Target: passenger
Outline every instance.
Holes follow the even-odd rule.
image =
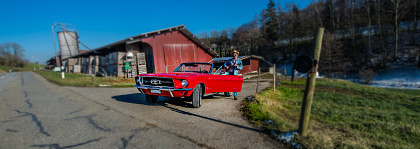
[[[239,59],[238,58],[239,52],[237,50],[233,50],[232,53],[231,52],[233,58],[228,60],[228,61],[224,63],[224,67],[229,74],[230,75],[237,75],[239,74],[239,70],[242,70],[243,68],[242,61]],[[234,100],[238,100],[237,96],[237,92],[234,92]]]

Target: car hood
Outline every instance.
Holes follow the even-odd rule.
[[[186,72],[171,72],[167,73],[158,73],[142,74],[138,76],[156,77],[163,77],[179,79],[185,79],[191,76],[195,76],[210,75],[207,73],[202,73]]]

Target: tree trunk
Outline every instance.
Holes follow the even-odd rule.
[[[356,47],[355,46],[355,32],[354,21],[355,23],[354,18],[354,7],[353,9],[354,5],[354,3],[352,0],[351,5],[351,32],[352,44],[352,48]]]
[[[330,12],[332,23],[333,28],[332,33],[335,33],[336,26],[335,21],[335,10],[334,3],[332,0],[330,4],[331,11]]]
[[[417,7],[417,0],[414,0],[414,15],[413,22],[412,37],[412,45],[414,45],[416,43],[415,34],[417,30],[417,13],[416,15]]]
[[[293,33],[292,36],[289,36],[289,52],[287,53],[289,53],[288,57],[291,57],[292,56],[293,48],[293,44],[292,46],[293,42],[292,40],[293,36]]]
[[[320,11],[318,8],[319,4],[317,4],[314,6],[317,16],[317,17],[321,27],[323,27],[323,22],[319,11]]]
[[[400,1],[399,0],[395,0],[394,3],[394,39],[395,37],[394,42],[394,54],[393,58],[394,62],[397,61],[398,57],[398,41],[399,25],[398,17],[399,13],[399,5]]]
[[[420,67],[420,49],[419,47],[419,51],[418,54],[419,52],[418,57],[419,61],[418,59],[418,65],[416,66]]]
[[[368,48],[366,54],[366,68],[370,67],[369,66],[370,61],[372,60],[370,60],[371,46],[371,22],[370,7],[369,3],[367,3],[368,20]]]
[[[382,66],[385,67],[387,62],[387,58],[388,54],[387,55],[387,50],[385,49],[383,36],[382,33],[381,15],[381,11],[380,13],[381,7],[381,0],[379,0],[375,2],[376,11],[377,19],[377,32],[379,35],[379,42],[381,49],[382,51],[383,49],[383,53]]]

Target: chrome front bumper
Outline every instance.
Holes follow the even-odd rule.
[[[176,89],[172,87],[158,87],[150,86],[146,86],[132,85],[135,87],[139,89],[140,89],[140,91],[144,94],[143,88],[144,89],[151,89],[164,91],[168,91],[170,93],[171,97],[174,97],[172,93],[172,91],[189,91],[193,89],[191,88]]]

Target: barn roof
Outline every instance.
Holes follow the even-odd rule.
[[[168,28],[158,30],[144,33],[121,40],[113,43],[102,46],[103,47],[96,48],[87,52],[81,53],[78,54],[64,59],[65,60],[69,58],[84,57],[86,57],[90,55],[105,55],[111,51],[108,50],[112,47],[117,46],[123,44],[128,44],[138,42],[145,38],[154,37],[152,36],[163,34],[161,33],[169,32],[177,30],[193,42],[202,49],[213,57],[217,56],[217,53],[211,50],[209,46],[207,45],[194,35],[188,30],[186,29],[185,25],[178,25],[180,26],[176,26]]]
[[[264,60],[264,58],[260,56],[254,55],[248,55],[246,56],[238,56],[239,59],[242,60],[250,58],[254,59],[263,60]],[[233,57],[219,57],[217,58],[213,58],[213,62],[223,62],[227,61]]]
[[[273,64],[269,62],[264,59],[263,57],[255,55],[249,55],[245,56],[239,56],[237,57],[241,60],[250,59],[255,59],[263,61],[270,65],[271,65]],[[227,61],[233,57],[219,57],[217,58],[213,58],[213,63],[223,63]]]

